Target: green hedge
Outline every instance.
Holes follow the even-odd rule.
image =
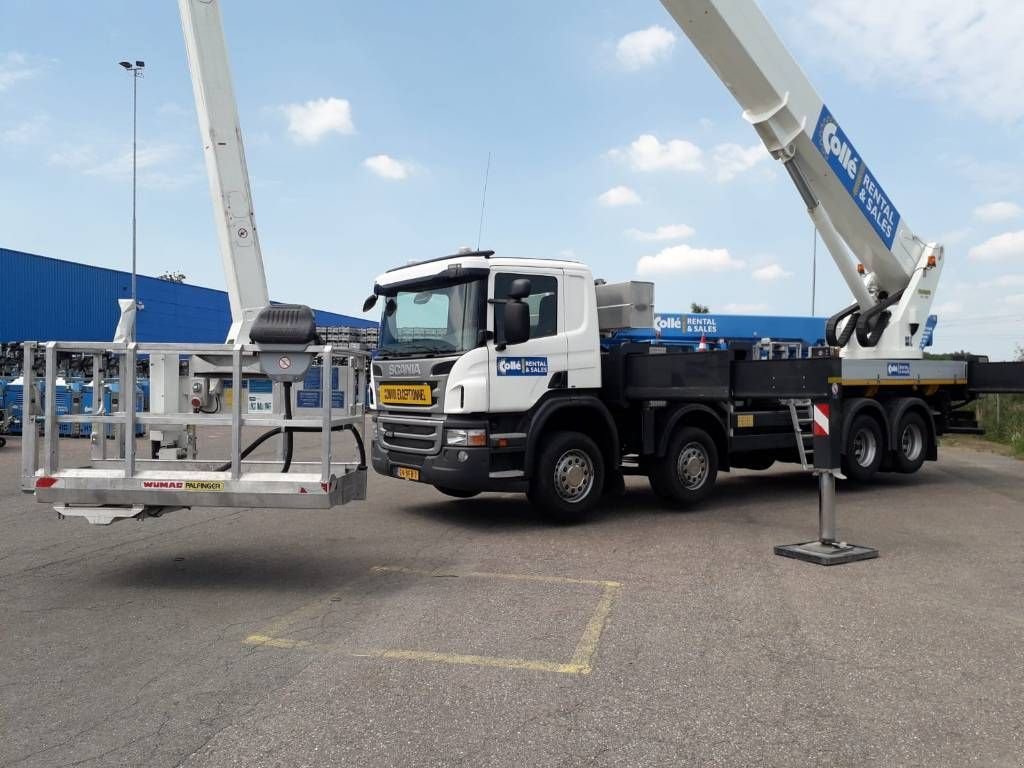
[[[1012,446],[1017,455],[1024,455],[1024,395],[989,395],[981,399],[975,406],[979,424],[984,428],[987,439]]]

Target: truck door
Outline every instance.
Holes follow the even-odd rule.
[[[567,371],[568,357],[567,339],[564,333],[564,279],[563,270],[518,268],[492,270],[488,296],[498,299],[506,299],[513,280],[524,278],[531,280],[531,295],[525,300],[530,309],[530,338],[521,344],[509,345],[503,350],[497,349],[497,339],[503,338],[502,317],[503,308],[502,304],[492,304],[489,309],[489,327],[494,331],[495,339],[488,342],[489,358],[489,396],[491,412],[523,412],[533,406],[548,389],[553,376],[558,373]]]

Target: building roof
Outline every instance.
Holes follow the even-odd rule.
[[[112,338],[119,316],[117,300],[131,296],[131,273],[0,248],[0,342],[6,343],[33,340],[106,341]],[[228,297],[225,291],[137,275],[137,293],[141,307],[137,319],[137,339],[144,342],[223,343],[231,321]],[[317,326],[377,327],[375,321],[315,309]]]

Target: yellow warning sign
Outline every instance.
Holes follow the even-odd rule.
[[[190,480],[184,482],[184,489],[188,491],[223,491],[225,487],[224,481]]]

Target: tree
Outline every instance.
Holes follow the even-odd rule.
[[[171,272],[167,271],[160,275],[158,279],[164,280],[169,282],[178,283],[182,283],[188,278],[183,272]]]
[[[692,302],[690,312],[694,314],[706,314],[710,313],[710,309],[707,305],[703,305],[696,302]]]

